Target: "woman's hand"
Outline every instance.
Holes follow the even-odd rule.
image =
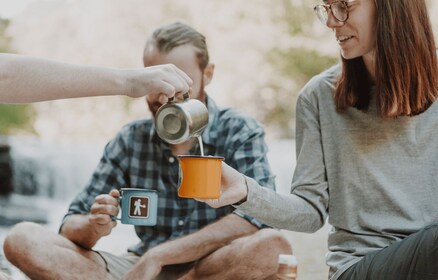
[[[207,203],[210,207],[217,208],[228,205],[239,203],[245,201],[248,193],[245,176],[239,172],[223,162],[222,165],[221,190],[221,196],[217,199],[196,199],[199,201]]]

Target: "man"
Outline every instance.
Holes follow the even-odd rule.
[[[291,253],[291,247],[285,238],[278,231],[266,228],[258,221],[239,212],[234,212],[232,207],[214,209],[205,204],[192,199],[179,198],[177,194],[179,165],[175,155],[200,154],[199,144],[194,139],[177,145],[166,144],[156,134],[152,119],[136,121],[124,127],[106,147],[104,154],[88,186],[72,203],[60,230],[60,236],[48,232],[41,227],[27,223],[16,226],[5,240],[4,250],[9,260],[32,278],[57,279],[256,279],[264,279],[276,273],[278,255]],[[274,180],[267,161],[263,130],[257,122],[231,109],[219,109],[203,88],[208,85],[213,77],[214,65],[210,63],[204,36],[188,26],[180,23],[175,23],[156,30],[146,44],[144,55],[144,67],[172,63],[185,72],[193,80],[192,97],[205,103],[209,111],[209,122],[202,135],[206,155],[223,156],[227,163],[264,186],[274,189]],[[109,234],[116,223],[110,218],[118,213],[118,190],[123,187],[157,189],[159,197],[157,225],[153,227],[136,227],[136,232],[142,242],[129,248],[127,255],[115,256],[105,252],[96,252],[91,249],[101,237]],[[166,95],[149,95],[145,98],[153,116],[162,104],[169,100]]]
[[[132,97],[139,97],[149,94],[164,94],[171,97],[178,93],[184,93],[190,90],[191,79],[183,72],[173,65],[163,65],[141,69],[118,69],[68,64],[56,61],[25,56],[0,53],[0,103],[26,103],[58,99],[105,95],[126,95]]]

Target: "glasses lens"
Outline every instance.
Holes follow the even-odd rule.
[[[328,14],[326,8],[322,5],[318,5],[314,7],[314,10],[319,20],[325,25],[327,24],[328,18]]]
[[[331,8],[333,15],[338,21],[343,22],[347,20],[348,15],[347,6],[345,2],[341,1],[340,2],[336,2],[332,3]]]

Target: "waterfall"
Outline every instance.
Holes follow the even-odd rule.
[[[13,192],[18,194],[40,196],[61,199],[66,199],[71,200],[85,185],[90,178],[94,169],[97,165],[103,150],[103,144],[60,144],[46,143],[34,137],[9,137],[8,142],[10,146],[10,155],[12,160],[13,180]]]

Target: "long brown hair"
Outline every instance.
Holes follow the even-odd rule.
[[[377,16],[375,58],[375,89],[377,108],[382,117],[392,117],[417,115],[423,112],[434,102],[438,95],[438,66],[435,41],[427,11],[425,0],[400,0],[394,1],[376,0]],[[366,69],[361,57],[349,60],[342,59],[342,70],[334,94],[335,103],[338,111],[345,111],[349,106],[365,111],[369,106],[373,84]]]

